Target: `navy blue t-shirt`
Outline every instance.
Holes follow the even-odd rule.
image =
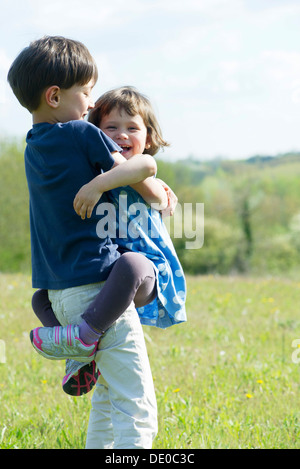
[[[120,255],[115,244],[107,237],[103,240],[97,236],[96,226],[101,217],[94,210],[90,219],[82,220],[73,209],[73,201],[78,190],[101,172],[111,169],[114,163],[111,152],[121,150],[113,141],[94,125],[84,121],[72,121],[65,123],[52,124],[46,123],[35,124],[27,134],[25,154],[25,167],[30,199],[30,219],[32,270],[32,284],[33,288],[62,289],[106,280],[113,264]],[[108,202],[104,192],[99,203]]]

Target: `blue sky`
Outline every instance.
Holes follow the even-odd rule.
[[[8,68],[18,53],[33,40],[45,35],[62,35],[84,42],[97,61],[100,77],[94,91],[95,99],[106,90],[123,85],[135,86],[152,100],[165,137],[172,145],[163,154],[168,161],[192,155],[204,159],[220,156],[227,158],[243,158],[258,154],[272,155],[292,151],[300,151],[300,0],[184,0],[71,0],[0,0],[0,137],[25,135],[31,124],[31,115],[19,105],[6,82]]]

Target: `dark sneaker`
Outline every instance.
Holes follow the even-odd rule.
[[[92,362],[84,364],[71,359],[66,361],[66,374],[62,381],[62,385],[64,392],[72,396],[80,396],[87,393],[91,391],[96,383],[100,373],[94,360]]]

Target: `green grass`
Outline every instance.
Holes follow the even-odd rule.
[[[300,425],[299,404],[299,366],[292,359],[292,341],[300,338],[300,282],[280,279],[259,279],[208,276],[204,277],[188,277],[188,322],[165,331],[148,327],[144,328],[155,385],[159,411],[159,432],[154,444],[155,449],[238,448],[299,448]],[[33,351],[27,333],[38,324],[32,312],[30,303],[32,291],[28,275],[0,275],[1,300],[0,309],[0,338],[6,344],[6,363],[0,364],[0,448],[84,448],[91,395],[73,399],[62,392],[60,384],[64,371],[63,363],[45,360]]]

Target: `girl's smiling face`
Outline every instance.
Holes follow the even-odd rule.
[[[122,109],[114,108],[110,113],[102,117],[100,124],[100,129],[122,148],[122,154],[127,160],[134,155],[143,153],[145,149],[150,147],[149,141],[150,139],[147,134],[147,130],[142,117],[138,114],[132,116]]]

